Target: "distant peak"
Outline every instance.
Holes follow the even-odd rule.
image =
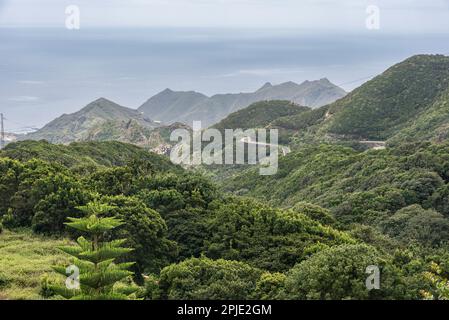
[[[101,97],[92,102],[92,104],[108,103],[113,103],[113,102],[103,97]]]
[[[273,87],[273,86],[270,82],[266,82],[258,91],[259,91],[269,88]]]
[[[326,78],[322,78],[318,81],[321,83],[331,83],[328,78],[324,77]]]
[[[298,84],[292,81],[288,81],[288,82],[281,83],[279,86],[283,86],[283,87],[287,86],[291,87],[292,86],[298,86]]]
[[[315,80],[311,81],[307,80],[302,83],[304,85],[324,85],[328,86],[331,85],[335,85],[327,78],[325,77],[318,80]]]
[[[84,111],[91,110],[99,108],[108,108],[115,107],[119,106],[119,105],[112,101],[105,98],[101,97],[90,103],[85,107],[82,110]]]
[[[161,92],[161,93],[166,94],[173,93],[174,91],[169,88],[166,88],[166,89]]]

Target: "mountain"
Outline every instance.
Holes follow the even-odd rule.
[[[327,78],[315,81],[306,81],[301,84],[297,84],[293,82],[288,82],[277,85],[267,83],[257,91],[250,93],[228,94],[219,94],[209,97],[197,92],[177,92],[167,89],[151,98],[141,106],[138,110],[153,119],[161,121],[165,123],[182,122],[191,125],[192,121],[202,121],[203,127],[209,126],[216,123],[225,118],[229,114],[244,108],[258,101],[271,100],[287,100],[305,106],[316,108],[330,103],[345,96],[347,92],[333,84]]]
[[[192,91],[188,92],[177,92],[167,89],[152,97],[139,108],[139,111],[144,112],[144,114],[156,120],[171,124],[181,119],[177,117],[186,112],[188,108],[199,104],[209,99],[203,94]]]
[[[24,136],[20,140],[46,140],[53,143],[60,143],[64,144],[76,141],[89,141],[93,140],[97,141],[114,140],[133,143],[145,146],[150,138],[151,134],[155,128],[159,127],[159,124],[147,118],[138,111],[121,106],[104,98],[96,100],[77,112],[70,114],[65,114],[52,121],[39,130]]]

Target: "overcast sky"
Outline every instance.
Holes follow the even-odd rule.
[[[378,5],[381,10],[382,29],[387,32],[449,32],[449,0],[298,0],[107,0],[0,0],[0,26],[64,26],[65,16],[64,10],[67,5],[79,5],[81,12],[81,22],[83,27],[102,26],[110,26],[121,27],[126,26],[221,27],[251,27],[317,29],[339,31],[356,30],[365,26],[367,5]]]

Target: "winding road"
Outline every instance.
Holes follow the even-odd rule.
[[[251,137],[243,137],[240,141],[247,144],[261,145],[268,146],[280,147],[284,156],[285,156],[292,151],[291,150],[289,147],[273,144],[266,143],[262,142],[258,142],[252,141]]]

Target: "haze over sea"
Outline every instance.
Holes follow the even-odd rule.
[[[337,34],[325,33],[312,33],[299,29],[272,30],[266,29],[174,28],[84,28],[72,31],[61,28],[19,28],[5,27],[0,29],[0,108],[7,118],[6,131],[18,132],[27,127],[40,127],[61,114],[74,112],[99,97],[105,97],[125,106],[136,108],[153,95],[167,87],[176,90],[194,90],[207,94],[255,91],[266,82],[279,83],[287,81],[299,82],[327,77],[331,81],[347,90],[351,90],[392,65],[412,55],[422,53],[449,54],[449,34],[397,34],[374,32]]]

